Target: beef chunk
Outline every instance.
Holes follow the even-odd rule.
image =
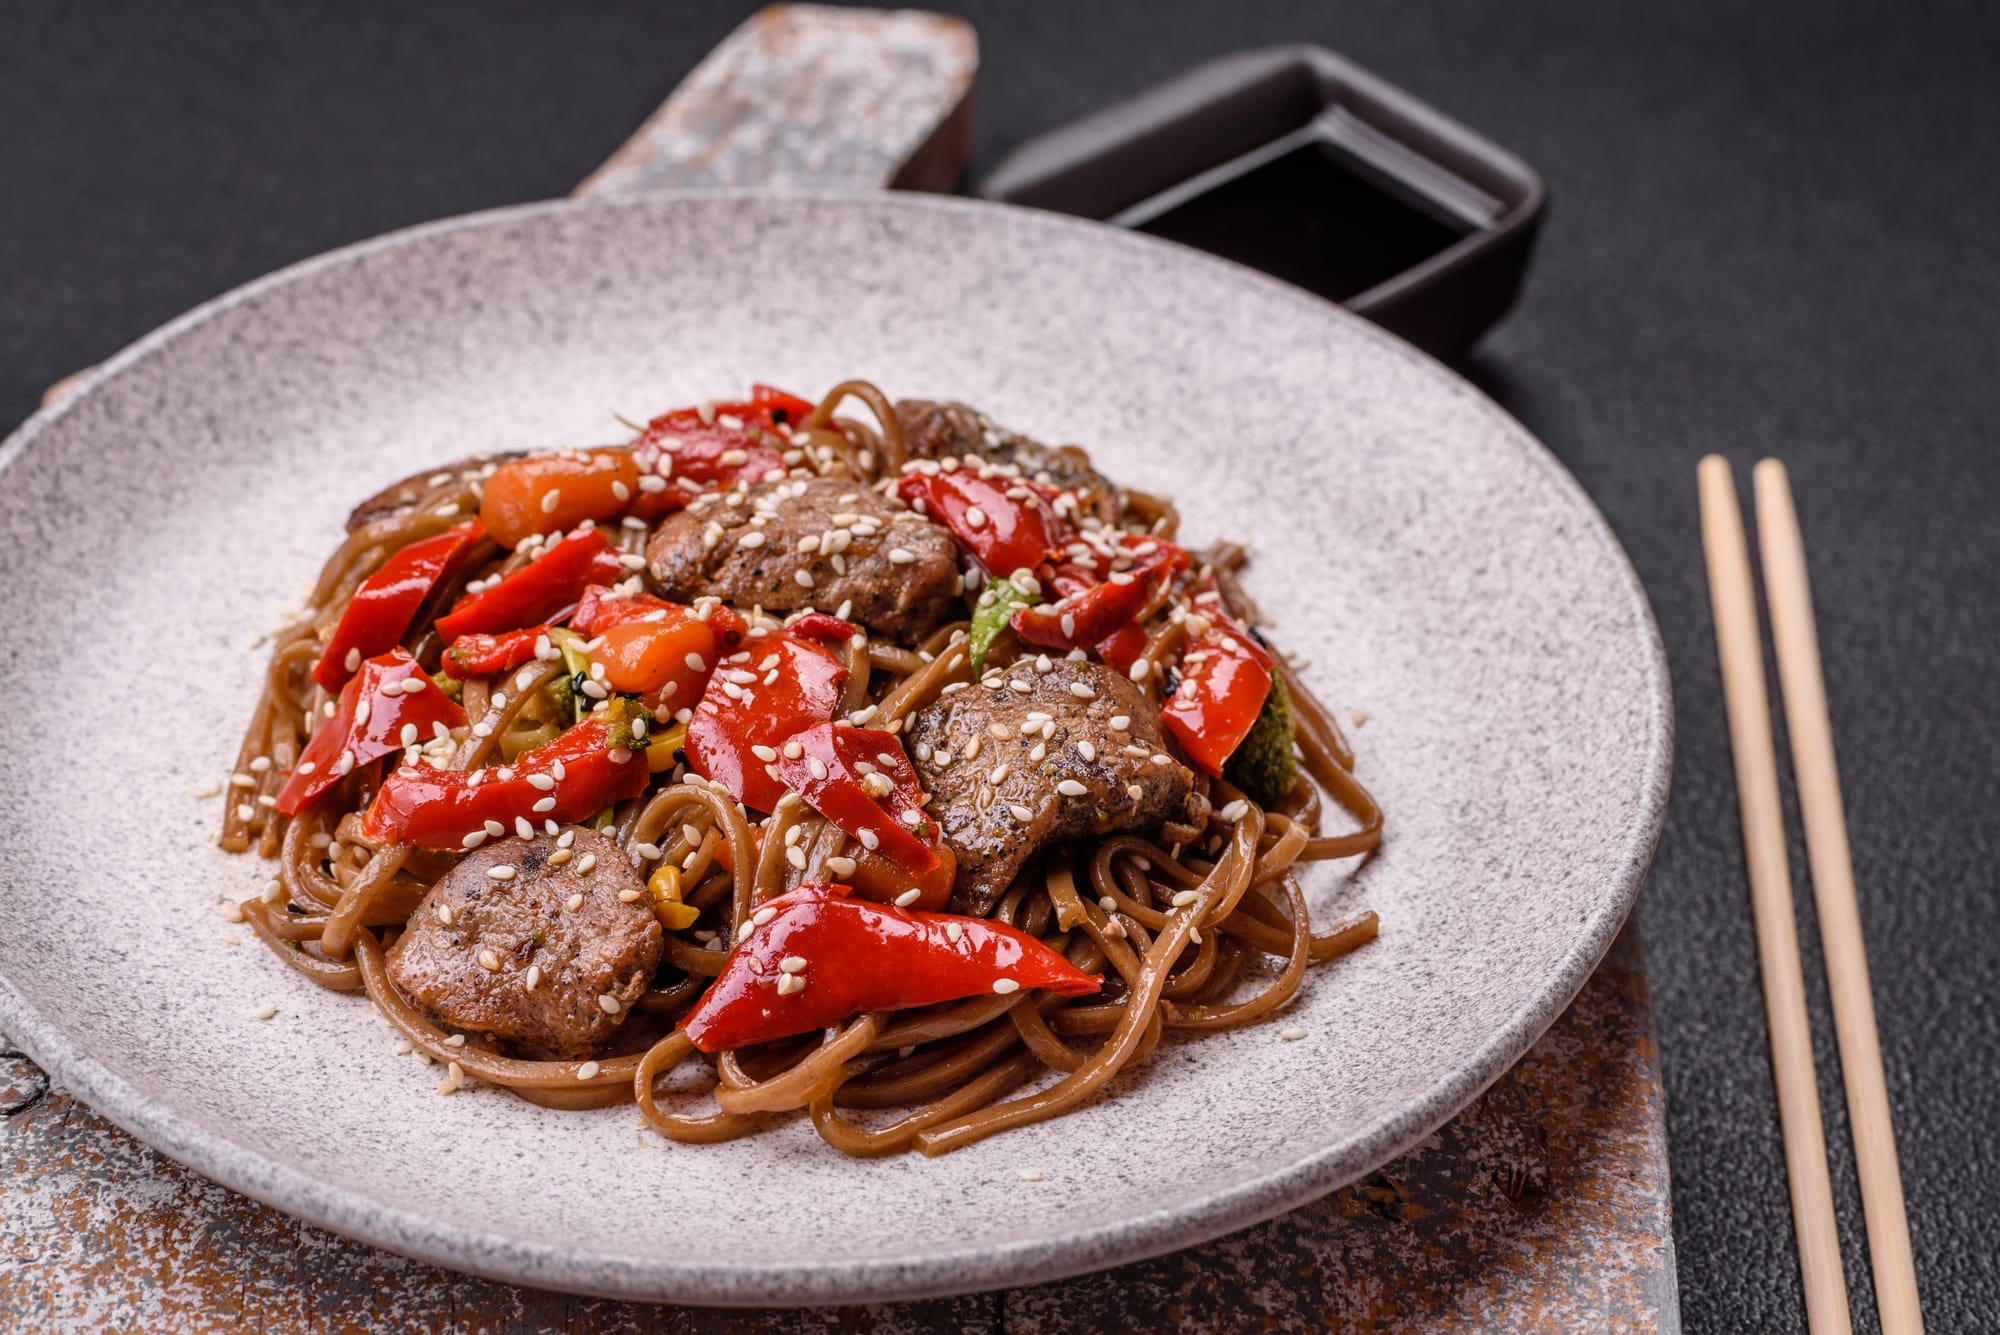
[[[994,464],[1018,466],[1026,477],[1077,493],[1079,508],[1112,522],[1122,514],[1125,502],[1122,491],[1092,467],[1086,453],[1077,446],[1050,447],[1002,428],[977,410],[961,403],[901,400],[894,407],[903,432],[905,448],[912,457],[930,459],[950,457],[981,459]]]
[[[430,479],[450,475],[477,475],[483,468],[523,457],[522,452],[515,451],[472,456],[424,470],[391,484],[354,507],[345,523],[349,533],[366,524],[389,517],[409,508],[422,496],[433,489]]]
[[[1098,663],[1045,658],[1020,660],[981,683],[946,695],[913,716],[904,736],[946,841],[959,861],[952,907],[961,912],[986,913],[1034,853],[1052,842],[1124,831],[1147,831],[1184,813],[1194,776],[1165,749],[1157,711],[1148,697],[1121,674]]]
[[[963,607],[954,591],[959,587],[956,548],[948,532],[911,511],[892,508],[882,496],[855,482],[836,479],[796,479],[755,486],[667,518],[655,533],[646,549],[650,572],[668,597],[684,601],[710,594],[742,607],[756,605],[778,613],[809,607],[831,612],[850,602],[849,617],[877,632],[910,644]]]
[[[390,979],[403,995],[446,1027],[505,1039],[532,1056],[576,1060],[590,1056],[612,1035],[651,980],[662,956],[662,931],[649,906],[639,874],[611,840],[593,831],[571,827],[564,836],[506,837],[474,851],[430,889],[386,959]],[[510,879],[494,879],[489,872],[506,865],[514,870]],[[641,891],[632,903],[621,900],[620,891]],[[618,1003],[607,1011],[605,996]],[[539,970],[530,987],[529,969]]]

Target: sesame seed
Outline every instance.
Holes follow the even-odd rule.
[[[1176,908],[1185,908],[1194,903],[1198,897],[1197,892],[1190,890],[1182,890],[1174,895],[1171,900],[1172,906]]]
[[[977,529],[984,526],[987,521],[987,517],[984,511],[977,506],[970,506],[964,513],[964,519],[969,528]]]
[[[1031,683],[1023,679],[1016,678],[1008,680],[1007,684],[1010,688],[1018,693],[1027,694],[1033,690]]]
[[[568,849],[573,846],[576,832],[572,829],[563,831],[558,837],[556,842],[559,849]]]
[[[880,840],[874,831],[864,828],[858,832],[857,837],[865,849],[872,852],[878,849]]]
[[[535,836],[535,830],[533,824],[524,817],[518,816],[515,819],[515,832],[517,836],[525,840],[532,840]]]
[[[553,790],[556,785],[556,779],[550,774],[533,774],[526,777],[526,781],[530,786],[545,792]]]
[[[273,1019],[279,1011],[274,1003],[266,1002],[259,1006],[253,1013],[255,1018],[261,1021]]]
[[[240,803],[235,808],[236,818],[240,821],[249,821],[256,815],[256,809],[252,803]]]
[[[780,960],[779,967],[784,973],[799,973],[806,968],[807,962],[804,957],[796,955],[789,955]]]
[[[491,972],[498,972],[501,967],[500,957],[490,949],[486,949],[479,952],[477,959],[481,967]]]
[[[685,656],[685,663],[693,671],[698,672],[707,671],[707,664],[704,658],[698,653],[690,652]]]
[[[617,1015],[623,1010],[622,1004],[617,997],[607,993],[599,995],[597,999],[598,1005],[601,1011],[608,1015]]]
[[[1236,799],[1222,807],[1217,813],[1221,819],[1232,822],[1241,821],[1248,813],[1248,803],[1242,799]]]
[[[540,966],[531,964],[526,973],[523,981],[524,989],[533,990],[538,986],[541,976]]]
[[[627,888],[618,893],[619,900],[624,903],[634,903],[644,896],[644,891],[636,889]]]
[[[1008,995],[1017,991],[1020,986],[1019,981],[1009,978],[1001,978],[995,980],[991,987],[994,993],[1002,995]]]
[[[498,838],[503,836],[506,832],[505,827],[496,820],[488,819],[484,821],[484,829],[489,837]],[[474,774],[484,773],[481,771]]]
[[[907,908],[915,904],[921,897],[921,890],[917,888],[912,888],[895,897],[895,906]]]
[[[774,919],[777,913],[776,909],[767,905],[758,909],[753,915],[751,921],[754,926],[764,926]]]
[[[901,565],[915,563],[916,555],[903,547],[891,548],[888,554],[888,559],[892,564]]]
[[[576,1076],[581,1079],[588,1080],[597,1076],[602,1068],[597,1060],[589,1060],[579,1065],[576,1071]]]
[[[1033,811],[1025,805],[1013,804],[1009,808],[1011,815],[1017,820],[1025,823],[1033,819]]]
[[[1037,763],[1045,759],[1047,752],[1046,742],[1038,742],[1029,753],[1029,761]]]
[[[1090,700],[1096,698],[1096,692],[1087,683],[1079,681],[1070,683],[1068,688],[1071,695],[1082,700]]]
[[[444,904],[438,904],[435,910],[435,917],[439,923],[448,926],[452,924],[455,916],[451,906]]]
[[[953,944],[958,944],[963,935],[963,926],[956,922],[948,922],[945,929],[948,941]]]
[[[1057,784],[1057,792],[1065,796],[1075,797],[1087,795],[1088,790],[1087,785],[1072,779],[1064,779]]]
[[[766,541],[766,535],[761,529],[752,529],[741,536],[737,542],[740,547],[752,549],[763,546]]]
[[[807,864],[807,858],[803,849],[795,844],[787,848],[785,856],[787,863],[796,869],[803,870]]]
[[[488,869],[486,874],[491,879],[497,881],[506,881],[514,879],[517,873],[516,867],[510,864],[498,864]]]
[[[362,656],[358,648],[350,648],[344,659],[344,665],[347,671],[351,673],[359,670],[362,660]]]
[[[583,895],[579,892],[571,895],[565,902],[566,910],[574,912],[581,908],[583,901]]]
[[[533,804],[531,810],[537,813],[546,813],[554,810],[557,805],[557,799],[552,795],[541,799]]]
[[[578,875],[587,875],[592,872],[597,864],[596,854],[586,853],[576,861],[576,870]]]
[[[1094,761],[1096,757],[1096,749],[1093,743],[1087,740],[1077,742],[1077,752],[1087,761]]]
[[[997,785],[1005,781],[1011,771],[1010,767],[1006,762],[996,766],[989,774],[988,778],[990,783]]]
[[[1144,682],[1150,676],[1152,665],[1149,659],[1142,657],[1133,663],[1128,673],[1129,678],[1135,682]]]
[[[467,1041],[464,1034],[453,1034],[444,1041],[446,1046],[457,1049],[465,1046]]]
[[[1107,722],[1110,730],[1120,732],[1129,730],[1131,722],[1130,716],[1125,714],[1119,714],[1114,716]]]
[[[794,974],[781,974],[777,981],[776,990],[779,995],[792,995],[804,990],[806,984],[804,979]]]
[[[844,878],[852,875],[856,868],[855,859],[843,855],[826,858],[825,865],[826,870],[838,878]]]
[[[1141,785],[1135,783],[1126,785],[1126,795],[1135,802],[1143,800],[1144,791]]]
[[[1039,1170],[1031,1168],[1020,1169],[1018,1175],[1023,1182],[1042,1182],[1042,1174]]]
[[[825,764],[817,757],[808,757],[808,769],[814,779],[819,780],[825,780],[828,776],[828,770]]]

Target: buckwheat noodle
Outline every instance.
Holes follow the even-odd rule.
[[[1075,1000],[1031,991],[860,1017],[822,1034],[708,1058],[673,1026],[725,963],[722,949],[760,904],[807,880],[826,879],[828,858],[871,856],[790,794],[757,832],[737,803],[699,783],[667,783],[618,808],[610,829],[621,847],[658,845],[665,865],[682,866],[683,900],[702,911],[690,932],[669,932],[658,975],[604,1055],[581,1062],[518,1059],[484,1036],[448,1033],[395,990],[384,952],[454,856],[366,839],[359,820],[380,778],[381,763],[358,767],[297,819],[285,820],[271,803],[333,699],[310,679],[323,639],[361,582],[403,546],[437,534],[477,510],[487,465],[443,472],[406,488],[394,513],[358,524],[322,568],[305,611],[278,633],[227,795],[221,846],[277,860],[264,893],[241,904],[242,917],[283,962],[331,991],[361,991],[414,1048],[452,1071],[560,1109],[634,1101],[646,1124],[673,1141],[705,1145],[757,1132],[801,1110],[828,1146],[855,1156],[947,1152],[999,1132],[1059,1115],[1095,1098],[1171,1033],[1191,1037],[1263,1021],[1293,998],[1309,966],[1334,960],[1375,937],[1376,915],[1361,910],[1315,932],[1297,874],[1311,862],[1369,856],[1382,840],[1383,812],[1354,775],[1354,753],[1333,717],[1280,655],[1276,667],[1290,694],[1303,772],[1290,793],[1268,810],[1198,771],[1189,816],[1149,838],[1123,834],[1055,849],[1031,861],[991,912],[1106,980],[1100,994]],[[876,707],[869,726],[893,729],[971,675],[964,620],[911,645],[861,637],[841,650],[849,671],[842,711]],[[876,386],[859,380],[838,384],[797,428],[804,468],[871,484],[895,475],[910,454],[891,402]],[[560,663],[533,662],[499,678],[465,683],[469,732],[450,758],[455,769],[484,765]],[[443,648],[429,623],[473,582],[516,567],[527,558],[482,541],[457,575],[428,599],[405,646],[429,669]],[[1245,551],[1226,543],[1199,554],[1230,613],[1247,626],[1258,619],[1237,578]],[[1146,682],[1155,701],[1186,629],[1159,614],[1165,594],[1147,609]],[[1170,501],[1126,491],[1119,521],[1173,539],[1180,520]],[[646,533],[622,528],[613,542],[641,553]],[[1248,812],[1233,823],[1207,817],[1239,800]],[[870,421],[835,414],[850,399],[868,410]],[[1344,814],[1339,832],[1322,829],[1330,806]],[[805,850],[803,868],[785,858],[792,846]]]

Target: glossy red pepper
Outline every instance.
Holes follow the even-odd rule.
[[[1144,652],[1149,638],[1144,628],[1135,621],[1128,621],[1094,646],[1094,651],[1099,659],[1121,673],[1128,673],[1131,667]]]
[[[1096,993],[1101,983],[1034,938],[1010,926],[985,919],[889,907],[853,897],[846,886],[808,883],[762,906],[773,914],[737,943],[720,974],[681,1025],[690,1038],[704,1052],[716,1052],[822,1029],[868,1012],[903,1009],[996,992],[996,983],[1013,982],[1007,991],[1037,988],[1073,997]],[[795,956],[806,961],[802,969],[787,973],[782,961]]]
[[[1196,599],[1193,614],[1208,622],[1201,634],[1190,634],[1179,668],[1181,681],[1163,705],[1161,720],[1191,761],[1212,776],[1221,776],[1225,762],[1249,733],[1271,689],[1273,662],[1268,651],[1222,610],[1211,583]]]
[[[441,669],[453,679],[487,676],[512,670],[535,658],[539,639],[548,633],[547,625],[537,625],[496,635],[478,634],[460,636],[454,640],[441,656]]]
[[[774,754],[795,733],[833,719],[846,675],[845,666],[822,646],[782,631],[746,641],[747,660],[726,664],[714,672],[689,724],[685,748],[691,770],[721,785],[746,806],[768,813],[787,790],[757,751],[758,747]]]
[[[478,593],[465,595],[435,625],[440,635],[448,640],[475,633],[496,633],[560,619],[575,608],[588,584],[605,582],[605,564],[600,558],[609,557],[612,572],[622,570],[603,533],[594,527],[564,536],[535,558]]]
[[[812,404],[767,386],[756,385],[748,402],[716,403],[706,415],[699,408],[681,408],[652,419],[633,449],[640,470],[668,479],[664,491],[644,491],[636,498],[633,513],[648,520],[682,507],[699,492],[732,486],[740,481],[758,484],[788,471],[777,443],[777,426],[797,423],[813,410]]]
[[[892,900],[914,887],[920,894],[914,905],[941,909],[950,896],[957,865],[951,851],[942,844],[938,827],[923,811],[923,793],[918,777],[895,734],[877,730],[835,726],[829,722],[791,735],[774,763],[779,779],[869,852],[879,853],[890,865],[887,885],[853,883],[861,889]],[[879,787],[879,797],[868,792],[870,785]]]
[[[578,723],[556,738],[518,757],[512,764],[468,772],[437,769],[422,760],[390,771],[364,816],[363,831],[372,841],[412,843],[430,849],[457,850],[476,846],[487,838],[515,832],[518,819],[541,831],[547,822],[568,823],[585,821],[608,806],[643,792],[650,776],[644,752],[611,747],[611,725],[596,716]],[[546,776],[556,780],[549,789],[536,786],[529,776]]]
[[[1165,584],[1188,566],[1187,553],[1174,544],[1158,538],[1128,536],[1123,543],[1135,556],[1127,570],[1101,573],[1097,563],[1066,562],[1057,566],[1050,581],[1060,596],[1055,601],[1017,609],[1009,622],[1023,641],[1045,648],[1090,648],[1118,632],[1122,626],[1134,620]]]
[[[788,633],[802,638],[830,642],[845,641],[854,634],[856,628],[852,623],[831,615],[814,611],[805,613],[788,622],[784,628]]]
[[[347,661],[373,658],[400,643],[420,607],[436,586],[457,571],[471,547],[486,535],[482,522],[476,519],[402,547],[361,583],[350,600],[312,673],[314,681],[330,692],[338,692],[353,674]]]
[[[905,473],[896,481],[896,494],[906,502],[949,529],[960,546],[971,552],[991,575],[1002,579],[1020,570],[1033,571],[1042,564],[1058,559],[1071,533],[1043,493],[1020,479],[1001,476],[983,477],[967,467],[950,471]]]
[[[465,726],[465,713],[423,671],[414,658],[398,647],[365,661],[341,691],[333,716],[323,719],[315,729],[290,777],[276,796],[275,809],[286,816],[296,815],[355,768],[405,748],[404,726],[414,726],[416,739],[429,742],[438,723],[450,729]],[[416,683],[416,688],[405,693],[405,683]]]

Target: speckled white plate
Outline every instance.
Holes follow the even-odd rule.
[[[0,447],[0,754],[0,1027],[102,1113],[193,1168],[302,1217],[414,1256],[512,1281],[625,1297],[764,1305],[905,1297],[1052,1278],[1185,1246],[1274,1214],[1377,1166],[1432,1131],[1517,1059],[1573,997],[1628,913],[1658,832],[1671,763],[1669,687],[1647,602],[1619,547],[1574,481],[1521,427],[1448,371],[1335,307],[1247,271],[1160,242],[1045,215],[935,198],[708,197],[513,209],[420,228],[308,262],[228,295],[140,341]],[[1386,852],[1356,876],[1316,882],[1318,908],[1365,900],[1382,914],[1380,941],[1310,978],[1279,1022],[1162,1049],[1142,1074],[1087,1110],[932,1160],[853,1161],[826,1150],[804,1125],[718,1147],[679,1147],[641,1130],[631,1109],[559,1114],[487,1090],[445,1099],[364,1002],[315,990],[213,912],[266,873],[213,847],[220,803],[192,792],[227,769],[265,657],[258,636],[300,597],[352,502],[394,476],[475,451],[621,439],[613,421],[768,380],[813,395],[854,374],[902,395],[958,396],[1045,440],[1085,442],[1114,476],[1177,497],[1194,541],[1231,535],[1254,544],[1250,586],[1329,701],[1363,712],[1358,766],[1389,812]]]

